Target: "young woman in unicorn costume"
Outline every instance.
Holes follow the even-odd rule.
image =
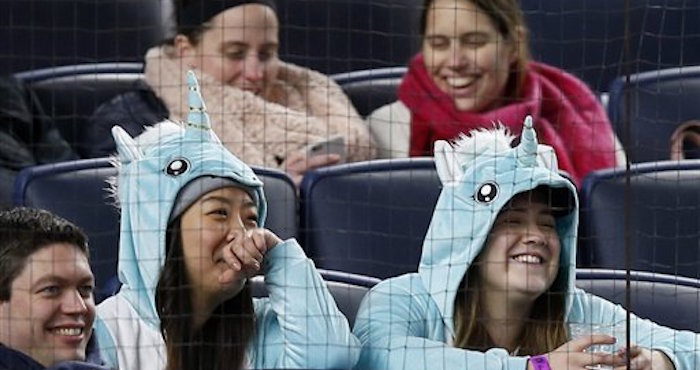
[[[538,145],[532,122],[528,116],[518,146],[511,148],[512,137],[503,129],[473,132],[452,146],[443,141],[436,142],[435,161],[443,187],[423,247],[423,253],[418,272],[387,280],[375,286],[365,298],[359,310],[354,331],[363,346],[357,369],[447,369],[574,370],[597,364],[624,368],[629,357],[632,369],[695,369],[700,360],[700,339],[695,333],[670,329],[631,315],[631,345],[628,353],[625,345],[611,353],[585,352],[591,345],[616,343],[613,336],[596,334],[573,340],[569,333],[569,324],[625,323],[626,312],[622,307],[574,287],[578,210],[576,187],[559,173],[556,158],[550,146]]]
[[[314,266],[294,239],[283,241],[264,227],[266,204],[261,182],[249,167],[223,147],[213,131],[193,73],[188,75],[190,111],[185,129],[170,121],[162,122],[134,140],[119,127],[113,128],[120,164],[117,192],[121,208],[121,227],[118,274],[122,285],[120,292],[99,305],[96,329],[102,352],[112,366],[122,369],[345,368],[353,367],[359,354],[358,343]],[[257,273],[263,273],[269,298],[253,299],[246,280]]]

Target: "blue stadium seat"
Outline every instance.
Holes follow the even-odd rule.
[[[301,188],[301,225],[300,230],[308,256],[312,258],[320,268],[331,269],[381,278],[386,278],[417,270],[423,242],[441,186],[432,158],[414,158],[397,160],[382,160],[329,167],[312,171],[305,176]]]
[[[418,49],[420,39],[418,23],[423,0],[290,0],[277,2],[280,25],[280,56],[282,60],[309,67],[323,73],[330,74],[355,70],[406,65],[412,56]]]
[[[85,126],[87,120],[98,106],[118,94],[135,88],[143,80],[142,71],[143,65],[139,63],[97,63],[91,64],[75,65],[35,70],[14,74],[17,78],[26,83],[30,89],[34,91],[49,119],[53,120],[65,139],[70,143],[79,155],[84,156],[84,151],[90,144],[82,142],[80,132]]]
[[[630,257],[632,269],[637,270],[699,278],[700,272],[700,159],[678,162],[652,162],[632,166],[630,172],[630,186],[626,186],[626,172],[622,169],[612,169],[593,172],[584,181],[581,193],[581,226],[579,256],[579,266],[625,269],[626,205],[626,195],[629,195],[629,237],[632,253]]]
[[[391,103],[397,100],[397,90],[407,69],[406,67],[390,67],[355,71],[332,75],[332,77],[342,88],[345,93],[350,99],[360,115],[365,117],[381,106]]]
[[[0,16],[0,63],[0,75],[35,69],[85,63],[129,61],[142,61],[148,48],[160,42],[166,35],[166,22],[163,18],[172,0],[2,0]]]
[[[628,73],[636,73],[673,67],[699,65],[700,61],[700,3],[681,0],[637,0],[629,2],[630,8],[626,10],[627,0],[570,0],[564,1],[520,0],[530,33],[531,48],[534,59],[562,68],[573,73],[584,80],[596,92],[606,92],[613,79],[624,74],[623,53],[625,42],[625,17],[629,20],[629,41]]]
[[[373,286],[380,282],[380,279],[366,276],[336,271],[319,269],[319,272],[325,282],[339,309],[347,318],[351,328],[353,327],[357,311],[364,296]],[[264,297],[268,295],[265,286],[263,276],[257,276],[250,279],[251,290],[254,297]]]
[[[95,274],[98,288],[98,298],[103,298],[114,291],[114,283],[109,280],[115,276],[118,257],[119,211],[111,205],[113,202],[107,190],[106,178],[116,175],[116,170],[111,164],[109,158],[98,158],[31,167],[21,171],[16,181],[14,199],[15,205],[46,209],[64,217],[82,227],[90,238],[91,265]],[[255,172],[265,184],[264,190],[268,201],[269,211],[266,226],[284,239],[297,236],[297,206],[296,189],[287,175],[279,171],[254,167]]]
[[[630,271],[631,292],[630,310],[640,317],[650,319],[659,324],[680,330],[689,330],[700,333],[700,307],[697,302],[700,298],[700,280],[669,275],[635,271]],[[625,306],[626,286],[626,270],[588,269],[578,269],[576,283],[578,287],[615,303]]]
[[[670,139],[675,129],[685,121],[693,119],[700,119],[700,105],[697,100],[700,95],[700,66],[695,66],[646,72],[630,76],[630,84],[628,90],[624,76],[616,79],[610,89],[610,98],[608,107],[609,115],[619,139],[624,140],[624,123],[627,110],[625,94],[629,93],[629,98],[631,116],[629,120],[631,141],[626,149],[629,160],[634,163],[665,160],[670,158]]]

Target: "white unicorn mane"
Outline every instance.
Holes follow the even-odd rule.
[[[481,128],[472,130],[467,134],[462,133],[459,137],[452,142],[452,144],[458,163],[462,166],[468,165],[476,158],[487,153],[497,154],[512,149],[512,143],[516,136],[511,133],[509,129],[504,126],[500,123],[494,123],[494,128]]]
[[[148,127],[138,136],[134,140],[136,144],[143,153],[154,147],[158,147],[164,140],[166,138],[172,135],[180,135],[184,132],[184,128],[180,124],[168,119],[166,119],[156,124]]]

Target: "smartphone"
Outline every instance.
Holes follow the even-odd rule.
[[[309,144],[306,151],[308,156],[320,155],[327,154],[336,154],[340,156],[340,160],[339,163],[344,163],[346,159],[345,140],[343,136],[337,135],[330,138],[324,141],[317,142]]]

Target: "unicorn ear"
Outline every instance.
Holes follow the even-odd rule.
[[[137,145],[131,136],[123,129],[120,126],[114,125],[111,131],[114,139],[116,143],[117,150],[121,163],[125,164],[141,159],[143,156]]]
[[[463,170],[461,165],[457,158],[458,153],[456,153],[453,147],[446,141],[442,140],[437,140],[434,145],[434,155],[435,163],[439,178],[444,186],[456,186],[460,181],[463,174]]]

